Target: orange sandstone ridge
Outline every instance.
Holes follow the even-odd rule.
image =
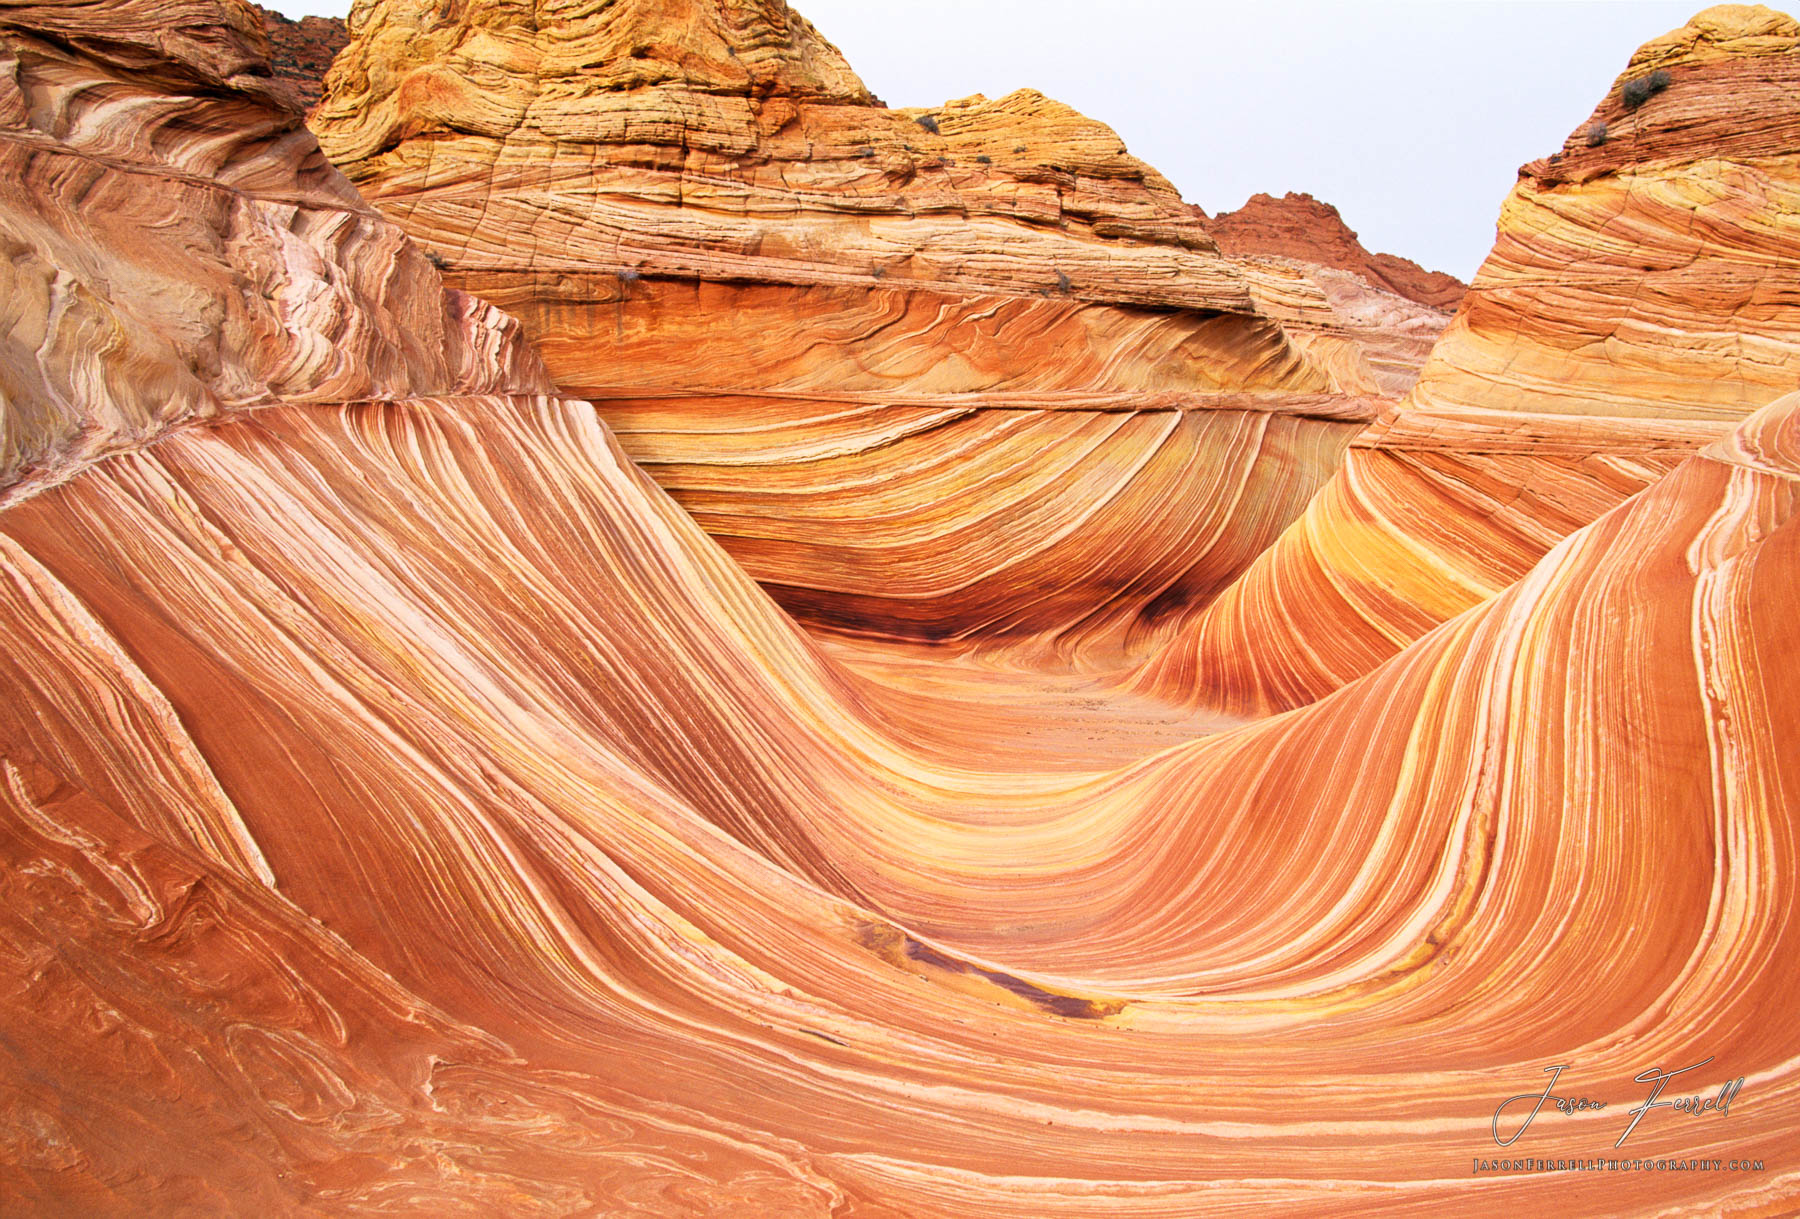
[[[0,435],[0,504],[67,477],[108,454],[135,449],[170,430],[284,402],[389,400],[406,395],[549,389],[537,357],[521,344],[516,323],[461,292],[446,294],[425,255],[379,218],[321,156],[285,88],[270,79],[259,18],[245,6],[184,0],[176,4],[120,6],[115,30],[85,6],[8,4],[0,10],[14,65],[0,101],[11,252],[6,271],[9,353],[0,370],[6,417]]]
[[[1454,313],[1468,287],[1449,274],[1427,271],[1413,261],[1388,254],[1371,254],[1345,224],[1336,208],[1307,194],[1289,192],[1279,199],[1263,193],[1254,194],[1240,209],[1211,216],[1205,225],[1223,252],[1234,258],[1273,257],[1320,264],[1360,276],[1371,284],[1435,309]]]
[[[1498,243],[1406,400],[1352,442],[1341,468],[1276,544],[1223,596],[1192,621],[1144,671],[1139,687],[1241,714],[1305,705],[1376,666],[1437,625],[1497,594],[1524,574],[1567,534],[1651,484],[1743,416],[1800,384],[1800,227],[1800,95],[1786,85],[1800,69],[1800,24],[1758,6],[1719,6],[1639,51],[1595,114],[1609,122],[1605,142],[1589,147],[1591,124],[1580,127],[1560,155],[1527,166],[1501,214]],[[1654,70],[1668,74],[1628,109],[1624,96]]]
[[[1792,388],[1800,376],[1800,322],[1794,310],[1800,225],[1800,23],[1761,6],[1724,5],[1706,10],[1684,28],[1641,47],[1597,109],[1556,155],[1525,166],[1500,215],[1496,247],[1479,272],[1461,314],[1438,345],[1412,397],[1417,409],[1501,411],[1733,422]],[[1640,87],[1644,98],[1632,107],[1624,97]]]
[[[940,684],[883,685],[819,647],[678,504],[631,463],[592,404],[557,392],[507,316],[443,284],[429,259],[332,172],[267,74],[261,23],[237,0],[118,5],[0,4],[0,127],[22,189],[0,196],[11,324],[0,331],[0,631],[0,1084],[6,1095],[0,1211],[33,1214],[961,1216],[1280,1214],[1791,1213],[1800,1194],[1800,925],[1790,878],[1800,871],[1800,618],[1800,393],[1764,405],[1565,538],[1513,582],[1305,707],[1229,727],[1088,683],[930,667]],[[1744,1080],[1727,1115],[1650,1114],[1617,1150],[1642,1072],[1701,1063],[1694,1094]],[[1544,1087],[1547,1064],[1569,1064],[1555,1088],[1609,1107],[1540,1117],[1506,1150],[1492,1134],[1500,1102]],[[1625,1156],[1719,1171],[1470,1171],[1492,1158]],[[807,80],[837,79],[818,51]]]
[[[1102,125],[1032,91],[896,112],[877,103],[832,46],[786,5],[630,0],[603,6],[385,1],[360,7],[312,124],[328,154],[387,216],[444,258],[451,281],[519,315],[561,387],[594,400],[629,452],[788,608],[815,625],[867,634],[929,639],[1058,638],[1064,648],[1131,640],[1221,590],[1295,516],[1381,402],[1405,391],[1444,318],[1326,267],[1235,264],[1219,255],[1201,214]]]

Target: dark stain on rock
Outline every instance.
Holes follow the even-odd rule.
[[[940,951],[889,925],[865,924],[859,929],[858,940],[862,945],[891,963],[915,973],[923,972],[918,968],[980,978],[1055,1015],[1075,1019],[1100,1019],[1123,1010],[1123,1001],[1093,999],[1052,991],[1002,971],[992,970]]]

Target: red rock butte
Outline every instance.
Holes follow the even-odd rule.
[[[271,67],[263,15],[238,0],[129,0],[108,6],[2,1],[0,391],[0,1076],[5,1214],[957,1216],[1793,1213],[1800,1204],[1800,867],[1799,407],[1794,362],[1800,25],[1765,8],[1717,7],[1642,49],[1561,155],[1527,168],[1455,320],[1335,254],[1236,250],[1103,126],[1035,93],[889,111],[810,24],[772,0],[360,2],[316,109]],[[1688,1069],[1668,1094],[1714,1098],[1704,1118],[1659,1107],[1627,1131],[1645,1071]],[[1545,1088],[1595,1108],[1504,1106]]]
[[[1273,257],[1321,264],[1361,276],[1371,283],[1430,307],[1454,313],[1467,291],[1467,286],[1448,274],[1428,271],[1407,259],[1367,251],[1333,206],[1315,199],[1310,194],[1289,192],[1279,199],[1263,193],[1254,194],[1242,208],[1213,216],[1205,225],[1223,252],[1234,257]]]

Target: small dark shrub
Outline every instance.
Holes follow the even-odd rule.
[[[436,250],[427,248],[424,252],[426,258],[434,268],[442,271],[448,268],[449,262],[447,258]]]
[[[1056,276],[1057,280],[1058,290],[1065,295],[1072,292],[1072,282],[1065,272],[1058,270]]]
[[[940,134],[940,129],[937,120],[933,115],[920,115],[914,121],[920,126],[933,134]]]
[[[1606,142],[1608,135],[1607,125],[1603,122],[1596,122],[1587,129],[1585,142],[1587,147],[1592,148],[1600,146]]]
[[[640,278],[639,270],[629,268],[616,271],[616,276],[621,283],[628,284],[636,283]]]
[[[1672,80],[1667,70],[1657,69],[1646,75],[1628,82],[1621,90],[1621,101],[1628,110],[1636,110],[1653,96],[1667,88]]]
[[[878,280],[883,278],[886,273],[885,267],[877,265],[872,268],[870,273],[872,277]]]
[[[984,165],[988,165],[992,164],[992,157],[986,154],[978,154],[976,158],[977,162]]]

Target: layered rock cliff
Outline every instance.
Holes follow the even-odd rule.
[[[596,401],[633,456],[789,608],[817,626],[934,639],[1051,635],[1125,638],[1217,593],[1297,512],[1381,399],[1405,388],[1441,320],[1402,300],[1284,266],[1245,270],[1220,257],[1201,216],[1104,126],[1032,91],[898,112],[877,104],[833,47],[786,5],[629,1],[598,7],[501,0],[449,9],[415,0],[361,6],[313,124],[328,154],[384,213],[443,257],[450,279],[520,316],[561,386]]]
[[[1493,596],[1521,576],[1568,532],[1652,483],[1740,418],[1800,383],[1800,143],[1795,92],[1783,85],[1800,66],[1800,24],[1759,6],[1719,6],[1638,51],[1595,114],[1609,126],[1602,142],[1584,122],[1559,155],[1528,165],[1502,211],[1495,249],[1405,402],[1351,444],[1342,468],[1277,543],[1145,671],[1143,687],[1240,713],[1304,705],[1370,669],[1448,618]]]
[[[0,1210],[46,1214],[966,1215],[1276,1213],[1790,1211],[1800,1187],[1800,1033],[1787,1014],[1798,977],[1799,648],[1800,394],[1768,406],[1560,544],[1517,582],[1311,707],[1207,736],[1103,690],[992,675],[981,691],[913,688],[918,730],[897,730],[896,700],[826,655],[622,452],[591,405],[555,392],[505,316],[442,285],[429,262],[334,177],[267,80],[255,14],[233,0],[152,7],[0,4],[0,143],[31,153],[29,190],[0,198],[13,266],[55,261],[0,335],[7,437],[23,437],[0,515]],[[1543,1086],[1549,1063],[1569,1063],[1557,1086],[1609,1107],[1541,1115],[1507,1154],[1613,1159],[1643,1072],[1699,1064],[1694,1093],[1745,1080],[1727,1116],[1652,1114],[1627,1136],[1633,1158],[1766,1162],[1766,1171],[1469,1172],[1495,1154],[1495,1108]]]

